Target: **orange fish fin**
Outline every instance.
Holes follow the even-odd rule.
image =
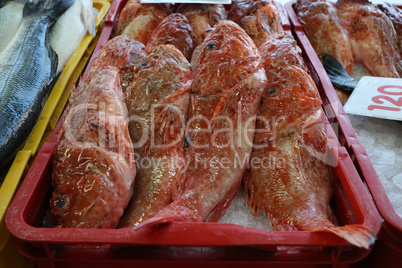
[[[71,106],[75,103],[74,102],[79,94],[79,86],[76,86],[74,83],[71,88],[70,96],[68,100],[68,104],[70,104],[67,106]]]
[[[189,102],[189,95],[186,95],[190,93],[192,82],[192,80],[188,80],[181,88],[169,95],[165,97],[161,103],[161,105],[175,104],[178,102]]]
[[[140,223],[132,229],[137,230],[145,228],[149,228],[154,227],[158,225],[171,223],[175,221],[175,219],[173,218],[168,218],[160,217],[154,216],[156,217],[152,217],[152,218]]]
[[[244,193],[246,201],[254,218],[257,218],[259,213],[259,208],[257,204],[255,203],[253,197],[252,199],[253,192],[252,188],[248,187],[248,182],[247,184],[250,175],[250,171],[248,170],[246,170],[246,171],[243,178],[244,182]]]
[[[177,205],[172,203],[166,207],[159,212],[153,217],[141,223],[134,227],[134,230],[142,229],[142,228],[155,226],[157,225],[170,223],[175,222],[194,221],[198,221],[192,210],[184,206]]]
[[[247,188],[245,192],[246,198],[246,200],[252,214],[254,218],[257,218],[259,214],[259,209],[260,209],[256,203],[250,198],[249,197],[247,191],[248,193],[248,189]]]
[[[172,145],[172,142],[180,142],[184,139],[185,122],[186,118],[187,110],[183,110],[182,107],[188,107],[189,99],[189,93],[191,86],[191,82],[187,82],[181,89],[168,96],[160,103],[154,107],[154,113],[159,114],[154,121],[154,128],[153,132],[155,136],[155,143],[158,145]]]
[[[227,111],[231,111],[239,108],[238,105],[238,101],[235,96],[239,91],[239,85],[236,85],[233,89],[226,92],[224,94],[221,99],[218,103],[216,107],[213,115],[212,118],[216,118],[222,116],[229,116],[232,114],[228,114],[229,112]],[[231,115],[235,117],[236,114]]]
[[[175,142],[178,137],[184,137],[184,131],[181,136],[179,132],[183,131],[183,121],[181,116],[177,112],[174,108],[166,106],[160,113],[154,122],[154,133],[155,137],[154,138],[155,144],[160,145],[174,145],[170,142]]]
[[[376,239],[376,235],[371,231],[371,229],[363,225],[357,224],[351,224],[353,225],[339,226],[334,226],[319,228],[312,231],[318,231],[327,230],[344,239],[350,243],[358,247],[362,247],[368,250],[370,246],[374,243]]]
[[[336,88],[335,89],[336,93],[339,99],[343,106],[344,105],[345,105],[349,97],[349,94],[346,93]]]
[[[259,100],[266,86],[267,82],[264,69],[259,68],[253,72],[239,83],[237,84],[231,89],[225,92],[215,109],[212,119],[219,117],[226,116],[236,124],[236,120],[247,120],[258,111],[259,105],[255,105],[255,100],[258,99]],[[255,110],[250,110],[250,106],[255,107]]]

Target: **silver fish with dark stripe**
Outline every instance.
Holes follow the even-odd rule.
[[[4,165],[13,158],[16,152],[26,139],[37,121],[44,101],[50,89],[56,74],[58,59],[57,55],[51,47],[48,41],[48,34],[50,26],[54,23],[65,10],[73,4],[75,0],[44,0],[33,3],[27,3],[24,8],[23,15],[23,20],[21,25],[13,40],[0,55],[0,166]]]

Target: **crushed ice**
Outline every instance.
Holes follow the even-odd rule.
[[[397,214],[402,218],[402,140],[401,136],[402,130],[402,123],[395,121],[361,116],[348,114],[349,119],[355,131],[359,141],[365,148],[381,181],[392,204]],[[359,79],[365,75],[369,75],[367,71],[362,64],[358,63],[354,67],[355,78]]]
[[[256,228],[266,230],[272,230],[270,223],[266,214],[262,213],[255,219],[250,211],[245,198],[243,189],[241,188],[236,196],[231,203],[231,204],[225,213],[218,222],[232,223],[244,226]]]

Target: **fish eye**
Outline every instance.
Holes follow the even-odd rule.
[[[59,199],[55,201],[55,203],[56,207],[61,208],[63,207],[65,203],[63,199]]]
[[[144,67],[148,66],[148,62],[145,62],[141,63],[141,66]]]
[[[210,32],[214,29],[213,28],[209,28],[204,31],[206,32]]]
[[[210,49],[216,48],[215,47],[215,43],[213,42],[211,42],[207,44],[207,48]]]
[[[188,137],[185,137],[184,139],[183,146],[184,150],[188,150],[186,149],[190,148],[190,142]]]
[[[290,38],[285,38],[284,41],[287,42],[292,42],[292,39]]]
[[[252,191],[251,193],[250,188],[247,188],[247,193],[249,198],[253,197],[252,196]]]
[[[181,28],[186,29],[188,28],[188,25],[186,24],[181,24],[181,26],[180,24]]]
[[[278,92],[278,89],[274,87],[273,88],[269,88],[269,90],[268,91],[271,96]]]

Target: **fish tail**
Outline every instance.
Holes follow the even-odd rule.
[[[359,224],[351,224],[353,225],[337,226],[333,226],[321,228],[314,230],[315,231],[327,230],[344,239],[350,243],[358,247],[362,247],[368,250],[370,246],[374,243],[376,239],[376,235],[372,231],[371,229],[363,225]]]
[[[24,6],[23,15],[24,18],[30,16],[38,16],[46,14],[49,18],[53,22],[57,20],[75,1],[76,0],[43,0],[41,1],[29,2]]]
[[[357,84],[357,80],[356,80],[349,74],[338,60],[331,56],[327,54],[323,54],[322,57],[322,61],[324,68],[326,71],[333,85],[335,86],[344,92],[350,94],[352,93]]]

